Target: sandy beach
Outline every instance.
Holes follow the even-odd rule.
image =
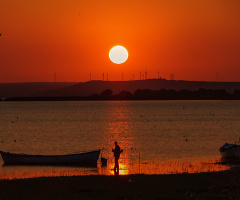
[[[213,172],[189,174],[156,175],[137,175],[115,176],[101,176],[97,175],[85,176],[61,177],[34,178],[32,179],[6,180],[0,181],[0,192],[1,200],[22,199],[69,199],[115,199],[119,200],[148,199],[216,199],[238,199],[240,195],[240,174],[238,169],[219,172]]]

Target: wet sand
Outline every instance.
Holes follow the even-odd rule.
[[[115,176],[102,176],[98,175],[66,177],[55,177],[11,180],[4,180],[0,181],[0,200],[23,199],[42,199],[61,199],[65,200],[74,199],[115,199],[120,200],[149,199],[214,199],[238,199],[240,196],[240,172],[238,168],[237,169],[219,172],[213,172],[190,174],[157,175],[137,175]]]

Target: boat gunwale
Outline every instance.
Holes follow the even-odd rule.
[[[226,149],[222,149],[222,147],[219,148],[220,153],[221,152],[225,152],[233,148],[239,147],[240,149],[240,145],[234,144],[232,144],[234,145]]]

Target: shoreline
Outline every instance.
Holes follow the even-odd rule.
[[[194,160],[182,162],[180,161],[168,161],[152,163],[141,163],[141,165],[137,164],[126,165],[120,161],[120,175],[160,175],[175,174],[194,173],[215,172],[228,170],[232,168],[237,165],[233,164],[221,163],[219,159],[210,159],[208,160],[200,160],[198,161]],[[53,166],[39,165],[33,166],[29,165],[2,165],[0,171],[0,180],[26,179],[31,178],[49,177],[76,176],[88,176],[92,175],[113,176],[114,174],[113,169],[114,163],[109,162],[107,166],[102,166],[99,164],[95,167],[66,166]]]
[[[236,199],[236,197],[240,196],[240,175],[239,166],[230,170],[215,172],[189,173],[177,174],[155,175],[124,175],[116,176],[96,175],[80,176],[58,177],[48,177],[24,179],[6,180],[0,180],[0,187],[1,199],[73,199],[169,199]]]

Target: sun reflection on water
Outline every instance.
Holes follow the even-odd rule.
[[[188,173],[196,173],[214,171],[218,171],[227,170],[231,167],[225,165],[215,164],[213,163],[219,163],[218,159],[212,160],[199,160],[187,161],[179,160],[173,161],[171,160],[150,162],[146,163],[140,158],[140,154],[137,149],[140,149],[137,135],[139,131],[135,128],[137,128],[134,124],[134,120],[131,118],[136,114],[130,107],[112,106],[108,122],[109,120],[108,126],[106,126],[106,132],[107,134],[103,141],[103,146],[109,147],[111,145],[114,149],[114,142],[117,141],[120,146],[123,150],[119,160],[119,166],[120,168],[119,175],[138,174],[165,174]],[[111,149],[105,149],[105,153],[104,156],[106,156],[108,160],[108,166],[100,170],[102,175],[114,175],[114,160],[113,155]],[[110,102],[114,104],[118,102]]]
[[[138,120],[142,120],[141,116],[137,119],[133,120],[133,116],[136,115],[135,111],[130,109],[132,107],[110,106],[118,102],[111,102],[107,109],[111,109],[107,117],[106,115],[108,124],[104,127],[105,131],[102,137],[98,139],[102,142],[101,146],[106,148],[102,152],[102,156],[108,159],[108,164],[105,168],[99,164],[96,168],[89,169],[78,167],[57,167],[33,166],[0,166],[0,180],[5,179],[14,179],[27,178],[42,177],[65,176],[74,176],[97,175],[114,175],[114,159],[112,151],[114,147],[114,142],[117,141],[123,151],[119,160],[119,166],[120,168],[119,175],[140,174],[168,174],[191,173],[211,172],[216,171],[221,171],[230,169],[230,166],[215,163],[220,163],[218,159],[208,160],[200,160],[186,161],[182,159],[177,160],[167,160],[161,161],[153,159],[149,162],[142,158],[140,156],[138,149],[144,149],[140,144],[145,142],[150,149],[149,141],[143,141],[139,142],[140,140],[138,127],[134,123]],[[148,155],[143,155],[143,157],[148,157]]]

